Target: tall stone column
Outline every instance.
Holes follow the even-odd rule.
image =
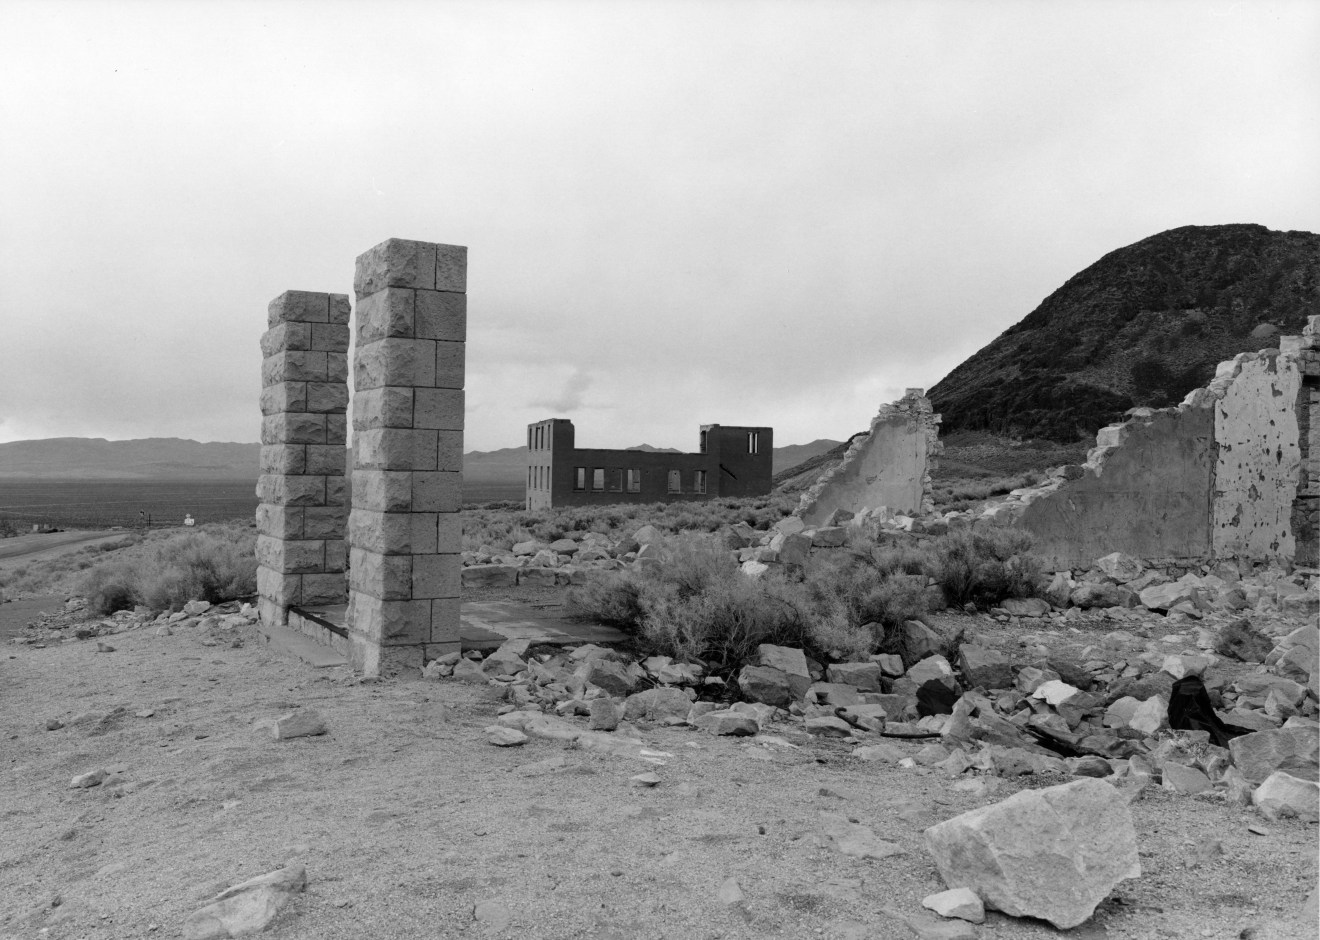
[[[267,331],[262,335],[262,422],[257,543],[259,610],[263,626],[284,625],[289,606],[325,606],[343,603],[346,594],[344,529],[347,511],[345,492],[348,322],[351,309],[347,295],[287,290],[269,304]]]
[[[353,668],[369,675],[421,667],[434,656],[459,649],[459,604],[461,557],[461,482],[466,322],[466,247],[390,239],[358,257],[354,285],[356,294],[353,506],[349,518],[350,579],[347,625]]]

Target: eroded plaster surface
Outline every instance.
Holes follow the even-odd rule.
[[[909,389],[903,398],[894,403],[883,405],[872,422],[869,433],[854,440],[841,463],[821,476],[803,496],[795,512],[808,525],[820,525],[838,508],[857,514],[863,509],[886,507],[891,511],[915,515],[932,510],[930,472],[942,447],[938,440],[939,417],[920,389]]]
[[[1296,547],[1291,525],[1292,506],[1297,494],[1300,457],[1296,404],[1301,384],[1300,373],[1289,356],[1274,349],[1254,354],[1244,354],[1220,365],[1220,373],[1209,389],[1213,395],[1222,381],[1222,394],[1214,401],[1214,426],[1217,449],[1211,522],[1213,554],[1220,557],[1241,556],[1251,558],[1294,557]]]

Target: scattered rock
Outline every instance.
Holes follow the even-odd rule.
[[[1274,771],[1252,794],[1252,802],[1265,817],[1272,820],[1285,816],[1294,816],[1306,822],[1315,822],[1320,816],[1316,808],[1320,803],[1320,784],[1312,781],[1299,779],[1284,771]]]
[[[972,888],[987,906],[1013,916],[1035,916],[1065,930],[1086,921],[1119,881],[1141,875],[1135,833],[1126,800],[1118,790],[1101,780],[1089,778],[1039,790],[1023,791],[999,803],[968,812],[925,830],[925,843],[947,886]]]
[[[528,740],[528,736],[518,729],[501,726],[491,726],[486,729],[488,742],[494,746],[503,747],[512,747],[524,745]]]
[[[614,731],[618,726],[622,717],[622,711],[617,703],[608,696],[600,696],[591,701],[590,710],[589,730]]]
[[[880,859],[904,853],[904,849],[897,844],[880,839],[869,827],[853,822],[841,814],[818,812],[824,834],[831,839],[835,848],[841,853],[852,857]]]
[[[99,786],[106,778],[109,774],[105,769],[97,769],[73,777],[70,781],[70,788],[78,789],[83,788],[89,788]]]
[[[272,732],[274,740],[286,740],[300,737],[325,735],[328,729],[323,719],[314,709],[301,709],[276,719],[272,725]]]
[[[694,723],[699,729],[715,735],[734,736],[745,736],[756,735],[760,729],[757,722],[752,716],[728,710],[722,710],[705,713],[696,718]]]
[[[984,905],[976,893],[968,888],[955,888],[928,896],[921,901],[923,906],[946,918],[956,918],[975,924],[983,923],[985,919]]]
[[[650,788],[657,786],[661,782],[661,778],[654,772],[647,772],[635,775],[629,778],[630,784],[635,787]]]
[[[223,891],[208,904],[190,915],[183,924],[183,940],[219,940],[223,938],[244,936],[260,932],[271,922],[294,895],[306,886],[306,874],[304,866],[290,866],[247,881]]]
[[[486,900],[477,903],[474,907],[473,914],[474,919],[486,932],[497,933],[506,930],[512,922],[512,913],[504,903],[494,900]]]
[[[722,883],[717,893],[717,899],[721,904],[731,907],[741,905],[744,901],[744,894],[736,878],[731,876]]]

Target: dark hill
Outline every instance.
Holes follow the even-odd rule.
[[[1133,407],[1176,405],[1190,390],[1209,382],[1219,361],[1276,344],[1278,334],[1298,334],[1309,315],[1320,314],[1320,236],[1305,231],[1276,232],[1259,225],[1235,224],[1175,228],[1112,252],[1068,280],[1022,320],[953,371],[928,392],[936,411],[943,415],[943,431],[987,431],[1001,435],[1069,441],[1089,437]]]

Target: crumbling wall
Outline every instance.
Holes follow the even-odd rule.
[[[882,405],[872,422],[869,433],[854,440],[840,463],[823,474],[803,495],[795,513],[808,525],[820,525],[838,508],[857,514],[863,509],[884,507],[899,513],[920,514],[932,511],[930,472],[942,447],[938,439],[939,417],[921,389],[908,389],[904,397],[895,403]]]
[[[1220,557],[1293,561],[1299,551],[1315,551],[1309,544],[1299,545],[1296,529],[1308,519],[1307,493],[1316,488],[1310,438],[1303,448],[1302,436],[1320,437],[1304,426],[1314,419],[1300,413],[1311,338],[1281,337],[1280,349],[1244,354],[1221,364],[1210,386],[1192,391],[1176,409],[1133,409],[1127,422],[1102,429],[1084,466],[1060,469],[1043,487],[1015,492],[980,521],[1020,524],[1034,535],[1037,553],[1054,569],[1087,567],[1097,558],[1115,551],[1146,558],[1193,559]],[[1304,450],[1312,470],[1303,473]]]
[[[1301,383],[1295,360],[1275,349],[1241,355],[1221,364],[1215,378],[1205,393],[1214,396],[1215,440],[1217,447],[1211,520],[1212,552],[1217,557],[1237,556],[1256,559],[1295,556],[1295,543],[1291,525],[1292,504],[1296,496],[1300,463],[1296,402]]]
[[[1209,404],[1185,404],[1173,409],[1139,409],[1127,422],[1100,430],[1096,445],[1074,479],[1056,478],[1050,485],[1022,495],[1023,508],[1018,522],[1034,535],[1035,551],[1053,570],[1089,566],[1094,559],[1118,550],[1141,558],[1202,557],[1209,553],[1209,511],[1212,481],[1214,414]]]
[[[1320,316],[1312,316],[1295,344],[1290,336],[1281,340],[1281,351],[1296,358],[1300,377],[1296,408],[1298,428],[1299,470],[1296,494],[1291,511],[1291,525],[1296,548],[1294,562],[1301,567],[1320,567]]]

